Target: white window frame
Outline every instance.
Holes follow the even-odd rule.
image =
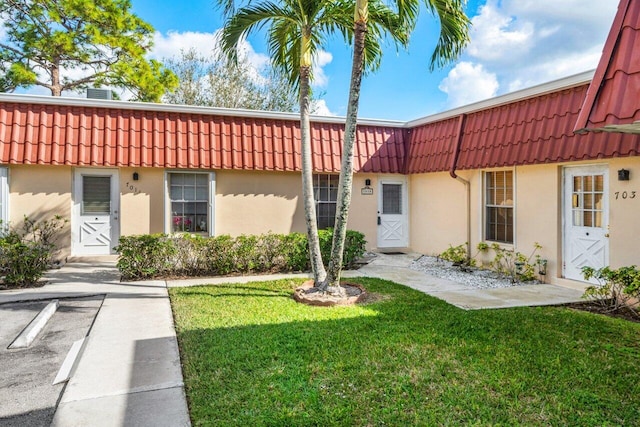
[[[500,169],[487,171],[483,171],[482,176],[482,216],[482,233],[481,240],[487,242],[496,243],[503,246],[516,246],[516,201],[517,186],[516,173],[516,168],[512,169]],[[489,207],[499,207],[499,205],[489,205],[487,200],[488,178],[489,174],[500,173],[512,172],[512,178],[513,204],[509,207],[503,206],[501,207],[511,209],[512,215],[512,241],[502,241],[488,238],[488,215],[487,211]]]
[[[165,211],[165,233],[170,234],[174,232],[173,230],[171,204],[170,181],[170,174],[194,174],[207,175],[209,184],[208,195],[209,195],[208,206],[208,217],[207,232],[200,234],[211,236],[215,236],[215,206],[216,184],[216,176],[215,172],[205,171],[183,170],[167,170],[164,177],[165,185],[165,195],[164,199]]]
[[[321,229],[319,210],[320,205],[334,205],[334,214],[337,207],[338,190],[339,180],[339,175],[324,173],[313,174],[314,201],[316,210],[316,223],[318,228]],[[321,193],[320,188],[330,189],[332,187],[321,187],[322,182],[325,184],[329,182],[329,177],[337,178],[336,185],[336,199],[332,201],[330,196],[328,200],[320,200]],[[325,228],[333,228],[334,224],[335,214],[333,217],[329,217],[329,224]]]
[[[0,229],[4,229],[8,223],[9,219],[9,195],[8,168],[0,166],[0,220],[2,221],[2,225]]]

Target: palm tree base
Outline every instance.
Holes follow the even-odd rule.
[[[341,283],[340,286],[329,286],[325,292],[314,286],[314,281],[310,280],[303,283],[303,285],[295,289],[293,296],[294,300],[300,303],[316,306],[323,306],[327,307],[339,305],[351,305],[359,303],[365,300],[367,293],[365,288],[358,284],[350,283]]]

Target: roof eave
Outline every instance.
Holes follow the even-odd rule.
[[[629,5],[631,0],[621,0],[618,6],[618,9],[606,41],[597,67],[592,81],[589,87],[582,106],[579,113],[574,130],[575,133],[585,133],[592,130],[588,128],[591,115],[595,106],[596,100],[601,90],[607,72],[611,63]]]
[[[57,97],[38,95],[14,94],[1,93],[0,102],[13,103],[40,104],[62,106],[72,106],[90,108],[120,109],[127,110],[150,111],[172,113],[191,114],[212,115],[234,117],[243,117],[257,119],[299,121],[301,116],[297,113],[278,112],[257,110],[224,108],[156,103],[138,102],[114,100],[100,100],[88,98],[72,97]],[[404,128],[406,123],[401,121],[370,119],[358,119],[358,125],[391,127]],[[321,123],[344,124],[346,119],[339,116],[331,116],[311,115],[311,121]]]
[[[594,69],[584,72],[545,83],[509,93],[499,96],[460,107],[432,115],[406,122],[406,126],[411,128],[455,117],[464,114],[472,113],[488,109],[526,99],[531,98],[585,84],[590,82],[594,75]]]

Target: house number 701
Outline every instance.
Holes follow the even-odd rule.
[[[125,185],[127,189],[131,191],[135,194],[139,194],[140,192],[140,191],[136,186],[132,185],[128,182],[127,181]]]
[[[620,191],[613,193],[615,194],[615,198],[616,200],[621,199],[632,199],[636,198],[636,191],[625,191],[619,192]]]

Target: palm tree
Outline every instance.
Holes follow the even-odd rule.
[[[367,42],[372,26],[370,19],[376,14],[380,3],[376,1],[355,0],[354,16],[354,47],[351,80],[343,146],[343,151],[337,201],[335,222],[330,261],[328,271],[328,286],[334,287],[339,285],[342,264],[347,222],[352,190],[353,170],[353,149],[355,140],[361,83],[363,72],[363,65],[367,59],[366,54],[368,46]],[[438,17],[441,27],[439,39],[430,62],[431,71],[437,66],[443,66],[457,58],[469,40],[468,32],[470,21],[463,11],[467,0],[425,0],[427,10]],[[397,16],[402,20],[404,28],[414,28],[420,6],[419,0],[396,0]]]
[[[223,29],[222,40],[222,49],[232,59],[237,59],[238,46],[250,33],[266,28],[269,51],[273,65],[282,69],[289,77],[291,83],[299,89],[302,164],[303,198],[311,264],[314,277],[314,287],[322,291],[327,291],[327,275],[320,252],[313,190],[310,127],[310,83],[312,79],[312,59],[329,35],[340,33],[348,43],[353,35],[353,3],[348,0],[292,0],[252,2],[248,0],[245,6],[235,11],[233,0],[220,0],[219,4],[224,7],[228,17]],[[404,23],[392,10],[376,0],[374,17],[371,21],[377,23],[369,33],[364,30],[361,67],[375,68],[379,62],[381,51],[378,37],[385,28],[397,43],[406,44],[409,32],[404,28]],[[339,287],[330,290],[341,291]]]

